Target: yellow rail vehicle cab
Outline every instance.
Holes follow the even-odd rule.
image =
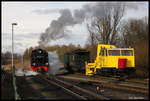
[[[130,74],[134,72],[135,70],[134,53],[134,49],[132,48],[117,48],[113,45],[105,45],[103,44],[101,45],[102,44],[98,45],[97,51],[97,55],[96,59],[94,63],[86,63],[86,75],[100,74],[105,75],[119,75]]]

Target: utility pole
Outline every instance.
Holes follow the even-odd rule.
[[[12,74],[14,70],[13,59],[13,55],[14,45],[13,40],[14,42],[13,37],[13,32],[14,34],[13,26],[18,24],[16,23],[12,23]]]
[[[12,72],[13,82],[14,92],[15,96],[14,94],[15,98],[15,100],[19,99],[19,95],[17,93],[16,81],[15,74],[15,67],[13,63],[13,56],[14,52],[13,54],[14,46],[13,40],[14,42],[13,37],[14,32],[13,27],[15,25],[17,25],[17,23],[12,23]]]

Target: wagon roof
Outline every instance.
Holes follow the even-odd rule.
[[[85,53],[89,53],[89,51],[81,49],[76,49],[78,50],[74,50],[70,53],[73,54]]]

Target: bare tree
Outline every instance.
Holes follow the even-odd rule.
[[[122,18],[124,14],[124,7],[125,9],[124,5],[120,4],[113,6],[108,5],[110,6],[103,6],[103,16],[101,17],[102,16],[97,16],[93,18],[91,22],[86,25],[89,27],[87,27],[90,34],[91,39],[94,39],[99,42],[105,44],[116,44],[119,39],[119,35],[118,34],[120,33],[118,33],[120,29],[120,23]]]
[[[91,46],[93,46],[97,44],[97,40],[99,39],[95,39],[98,37],[94,35],[96,34],[90,30],[92,30],[91,27],[90,28],[88,24],[87,26],[89,34],[88,41]]]
[[[138,43],[142,41],[148,42],[148,37],[149,39],[148,35],[148,31],[149,25],[146,20],[146,16],[145,18],[137,20],[138,19],[132,19],[127,22],[123,27],[122,33],[123,37],[122,38],[124,42],[124,44],[126,47],[131,46],[133,47]]]

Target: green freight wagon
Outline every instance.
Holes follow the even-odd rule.
[[[64,66],[69,72],[73,72],[72,68],[70,66],[70,53],[65,53],[64,56]]]
[[[72,71],[77,72],[83,72],[84,74],[85,70],[85,61],[89,61],[90,59],[90,52],[85,50],[77,49],[79,50],[75,50],[69,53],[65,53],[64,56],[64,67],[69,71],[74,72]]]

